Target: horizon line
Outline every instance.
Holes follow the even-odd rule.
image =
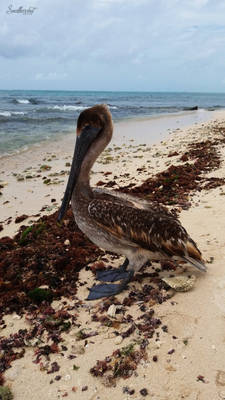
[[[0,92],[5,91],[27,91],[56,92],[54,91],[61,92],[101,92],[108,93],[112,92],[127,93],[175,93],[196,94],[225,94],[225,92],[215,91],[191,91],[181,90],[177,91],[169,90],[156,90],[150,91],[152,90],[106,90],[86,89],[35,89],[0,89]]]

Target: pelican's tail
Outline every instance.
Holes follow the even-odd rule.
[[[201,271],[206,272],[207,270],[207,268],[202,258],[201,253],[197,247],[196,243],[189,237],[186,243],[186,253],[183,257],[186,261],[197,268]]]
[[[192,257],[188,256],[183,256],[184,260],[194,266],[198,269],[203,272],[206,272],[207,270],[207,268],[202,259],[201,261],[199,260],[193,259]]]

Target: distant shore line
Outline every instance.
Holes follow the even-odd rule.
[[[192,125],[197,122],[206,122],[213,118],[213,114],[224,110],[215,110],[193,109],[188,109],[186,110],[177,112],[169,113],[163,113],[151,115],[140,115],[132,116],[125,118],[118,119],[114,119],[114,123],[115,127],[119,127],[125,124],[129,124],[131,129],[133,123],[135,124],[135,128],[137,128],[136,124],[140,123],[149,124],[149,130],[151,130],[151,122],[154,126],[153,125],[154,133],[159,136],[154,136],[154,142],[160,141],[160,135],[167,135],[169,130],[176,129],[180,127],[183,128],[187,126]],[[57,133],[53,136],[49,137],[46,131],[46,138],[42,140],[29,144],[24,143],[21,147],[16,148],[9,152],[0,152],[0,159],[10,158],[25,153],[30,150],[35,151],[35,149],[48,146],[54,141],[58,142],[63,141],[68,137],[74,135],[76,126],[76,118],[74,118],[74,122],[70,129],[62,134]],[[149,143],[149,136],[147,131],[145,134],[145,138]],[[174,123],[177,118],[179,119],[179,127]],[[124,140],[132,138],[130,137],[128,138],[124,137]],[[140,135],[136,140],[140,139]]]

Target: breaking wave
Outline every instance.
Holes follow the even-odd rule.
[[[28,99],[13,99],[11,102],[14,104],[30,104],[37,105],[41,103],[40,101],[34,98],[30,98]]]
[[[82,106],[68,105],[58,106],[60,105],[56,105],[54,106],[48,107],[48,110],[52,110],[67,111],[76,111],[85,109],[87,107]]]
[[[23,116],[27,113],[26,112],[12,111],[0,111],[0,117],[10,118],[11,117],[15,115],[16,116],[20,115]]]

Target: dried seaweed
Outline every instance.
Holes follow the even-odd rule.
[[[1,387],[0,385],[0,399],[3,400],[12,400],[14,397],[9,387]]]
[[[109,379],[113,379],[121,377],[124,379],[126,379],[132,376],[134,371],[136,370],[138,365],[142,359],[147,360],[147,354],[145,350],[140,345],[137,351],[135,343],[131,343],[131,344],[118,350],[114,351],[112,355],[107,357],[102,361],[98,360],[95,366],[90,369],[90,373],[95,377],[102,376],[106,374]]]
[[[0,241],[0,315],[5,312],[9,313],[15,311],[20,314],[29,306],[31,300],[28,294],[30,294],[42,285],[47,285],[51,292],[51,298],[58,298],[63,295],[67,297],[76,293],[76,284],[78,277],[78,272],[89,262],[95,261],[99,255],[104,253],[92,244],[76,226],[71,210],[69,210],[62,226],[56,222],[57,213],[40,218],[33,226],[22,226],[19,232],[13,239],[4,236]],[[69,240],[70,246],[65,246],[65,239]]]
[[[207,178],[202,175],[203,173],[212,171],[215,169],[220,167],[221,161],[219,154],[218,145],[225,143],[225,138],[212,141],[209,140],[190,144],[188,147],[188,151],[181,156],[181,161],[191,161],[192,163],[188,162],[178,165],[172,165],[167,169],[144,181],[141,185],[133,187],[130,184],[117,190],[127,193],[132,193],[140,197],[143,197],[151,201],[155,201],[167,205],[175,205],[185,209],[190,208],[189,196],[191,192],[206,189],[214,188],[225,184],[225,179],[211,178]]]

